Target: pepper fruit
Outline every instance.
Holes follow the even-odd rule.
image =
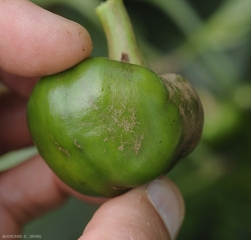
[[[29,128],[33,139],[41,155],[51,168],[64,182],[77,191],[88,195],[108,197],[113,197],[123,193],[130,189],[151,181],[164,174],[182,157],[186,156],[197,144],[200,138],[203,124],[203,111],[199,98],[189,83],[179,75],[171,74],[160,76],[144,66],[102,57],[94,57],[85,60],[72,68],[58,74],[42,78],[35,87],[28,103],[27,114]]]

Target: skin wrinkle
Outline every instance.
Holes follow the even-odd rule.
[[[140,236],[145,238],[139,238],[142,239],[146,239],[145,236],[150,236],[152,240],[155,240],[155,236],[148,230],[150,229],[147,229],[135,223],[126,221],[119,221],[122,223],[127,223],[127,224],[132,226],[134,228],[130,228],[130,227],[127,229],[134,229],[134,233],[135,231],[136,233],[142,235]],[[133,236],[135,236],[135,234],[130,234]],[[134,238],[129,238],[132,239],[136,239]],[[139,228],[139,232],[138,230]]]
[[[121,225],[119,224],[119,226],[121,226],[123,227],[116,227],[118,224],[118,221],[114,222],[115,221],[109,221],[105,223],[109,225],[113,228],[118,230],[122,232],[124,232],[129,235],[135,236],[135,234],[131,232],[136,232],[136,233],[141,235],[142,236],[152,236],[150,237],[154,240],[155,239],[153,235],[148,230],[141,226],[135,223],[127,221],[120,220],[119,222]],[[129,226],[129,227],[127,226],[128,224]],[[129,230],[130,228],[130,232]],[[127,224],[124,224],[125,223]]]
[[[73,66],[90,55],[92,51],[92,42],[89,33],[79,24],[54,14],[37,6],[30,1],[19,0],[19,2],[10,0],[5,3],[0,3],[0,29],[2,29],[2,35],[0,39],[0,48],[2,52],[0,56],[0,68],[4,70],[18,75],[29,76],[41,76],[59,72]],[[4,34],[5,30],[9,34]],[[12,48],[8,47],[12,44]],[[83,45],[85,50],[83,52]]]
[[[147,231],[142,232],[142,230],[134,229],[133,229],[129,226],[118,227],[114,226],[108,230],[106,228],[106,232],[109,232],[109,238],[106,238],[108,237],[103,235],[101,236],[105,238],[103,239],[109,239],[132,240],[143,240],[145,239],[150,240],[161,239],[157,237],[157,238],[151,234],[148,234],[151,232]],[[92,231],[90,231],[84,235],[86,238],[86,234],[90,233]],[[118,224],[117,222],[114,224]],[[119,239],[118,237],[119,235]],[[82,240],[82,238],[80,239]],[[86,239],[85,237],[84,239]],[[150,237],[152,238],[149,238]]]
[[[162,237],[155,231],[153,231],[145,226],[146,228],[137,224],[136,223],[127,221],[119,220],[119,222],[117,218],[114,220],[109,220],[105,219],[105,221],[106,222],[102,221],[97,222],[93,228],[89,229],[88,228],[88,232],[92,232],[96,227],[100,227],[100,225],[108,232],[113,233],[117,233],[114,239],[118,239],[118,233],[122,238],[123,236],[123,240],[132,239],[134,240],[139,239],[141,240],[146,239],[152,240],[159,239],[164,239],[162,235]],[[108,227],[105,226],[107,225]]]
[[[9,226],[11,229],[10,235],[15,230],[16,233],[20,234],[22,225],[38,217],[51,210],[61,206],[67,199],[69,195],[74,196],[86,202],[94,204],[102,204],[106,199],[99,199],[82,195],[74,191],[60,181],[56,175],[52,172],[40,156],[36,156],[31,159],[18,166],[0,174],[0,209],[1,213],[0,216],[0,234],[3,233],[7,234],[6,232]],[[34,171],[34,169],[39,169],[39,171]],[[2,207],[6,211],[1,211]],[[1,225],[1,221],[5,222]],[[12,228],[11,224],[15,224]],[[7,224],[7,227],[3,225]]]
[[[113,199],[108,202],[97,211],[94,216],[90,224],[88,224],[81,239],[85,239],[87,240],[90,235],[95,237],[89,239],[98,239],[99,235],[97,233],[98,230],[106,229],[105,230],[106,233],[113,233],[116,235],[116,239],[121,239],[125,240],[132,239],[171,239],[166,237],[168,234],[163,222],[149,201],[146,191],[146,187],[145,186],[135,190],[134,188],[131,192]],[[122,197],[124,198],[124,203],[122,211],[119,202]],[[102,239],[111,239],[109,235],[104,235]],[[137,191],[137,194],[132,194],[133,191]],[[133,211],[133,209],[137,209],[137,211]],[[140,201],[138,200],[140,195]]]
[[[12,219],[16,219],[17,225],[21,226],[35,217],[41,216],[43,213],[57,206],[62,204],[66,199],[68,195],[62,191],[56,181],[52,179],[56,178],[52,172],[48,175],[46,181],[42,181],[42,185],[34,191],[29,191],[30,188],[34,188],[38,182],[41,174],[39,172],[33,182],[27,182],[27,186],[25,188],[22,183],[20,183],[14,180],[9,177],[8,170],[0,175],[0,181],[1,185],[0,192],[0,206],[4,206],[6,212]],[[43,191],[44,188],[45,190],[50,183],[49,189],[53,190],[53,196],[51,196],[49,202],[51,203],[46,205],[42,202],[38,192]],[[27,173],[31,170],[35,168],[37,164],[35,161],[30,167],[23,172],[23,174]],[[4,189],[8,189],[9,194],[3,193]],[[62,199],[56,203],[54,201],[55,198]],[[18,189],[19,185],[23,186]]]

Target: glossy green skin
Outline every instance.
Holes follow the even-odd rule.
[[[158,177],[166,172],[182,140],[184,128],[178,107],[172,102],[168,102],[169,94],[160,77],[145,67],[103,58],[89,58],[76,66],[62,73],[41,79],[35,88],[30,98],[27,111],[29,128],[35,143],[41,155],[55,173],[67,184],[74,189],[84,194],[97,196],[112,197],[122,193],[129,189],[146,183]]]

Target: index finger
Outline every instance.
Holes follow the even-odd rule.
[[[7,1],[0,1],[0,49],[1,53],[0,58],[0,69],[18,75],[32,77],[47,75],[62,71],[73,66],[90,55],[92,51],[92,43],[91,38],[86,29],[79,24],[49,12],[26,0],[9,0]]]

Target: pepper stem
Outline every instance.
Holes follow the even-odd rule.
[[[128,15],[125,7],[122,0],[107,0],[106,2],[102,3],[96,8],[96,12],[99,18],[104,29],[108,44],[108,48],[109,58],[119,61],[123,61],[128,62],[134,64],[145,66],[146,65],[143,56],[141,55],[133,29],[130,19]]]

